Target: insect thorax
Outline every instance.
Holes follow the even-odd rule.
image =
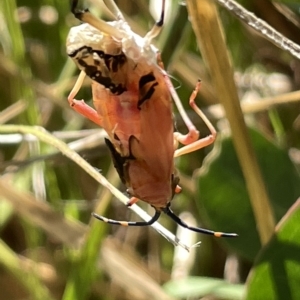
[[[127,74],[131,71],[127,69],[129,68],[133,70],[137,65],[142,63],[146,68],[156,64],[157,58],[157,49],[145,39],[132,32],[127,23],[121,21],[107,22],[119,31],[124,33],[123,38],[118,40],[112,36],[102,32],[90,25],[85,23],[75,27],[71,28],[67,40],[67,53],[75,62],[79,68],[85,72],[89,77],[107,88],[114,94],[118,95],[126,91],[126,86]]]

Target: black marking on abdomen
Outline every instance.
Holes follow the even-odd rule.
[[[119,95],[127,90],[125,86],[121,84],[117,84],[111,80],[111,76],[103,76],[103,75],[111,72],[116,73],[123,66],[126,61],[126,56],[122,52],[118,55],[112,55],[106,54],[100,50],[93,50],[91,47],[83,46],[72,53],[68,55],[76,60],[81,67],[90,78],[95,81],[107,88],[115,95]],[[93,58],[94,54],[97,54],[98,58],[97,59]],[[88,64],[87,62],[91,63],[93,64]]]
[[[111,70],[114,72],[118,72],[119,69],[123,66],[126,61],[126,56],[124,54],[120,54],[122,55],[114,56],[111,62]]]
[[[145,75],[140,78],[139,83],[139,90],[141,90],[146,84],[150,82],[155,81],[155,77],[151,71],[150,73]]]
[[[116,85],[111,79],[112,78],[108,77],[102,76],[102,73],[98,67],[93,65],[89,65],[83,60],[78,60],[78,64],[82,66],[86,74],[93,80],[104,86],[104,87],[109,89],[113,94],[118,95],[119,95],[126,91],[128,89],[121,84]]]
[[[151,71],[150,73],[145,75],[140,78],[139,83],[139,92],[140,96],[142,96],[138,101],[138,106],[137,104],[138,109],[141,109],[141,105],[147,100],[150,99],[155,91],[155,86],[159,85],[158,84],[155,77]],[[155,82],[151,84],[150,88],[147,89],[147,84],[148,84],[152,82],[154,81]],[[143,91],[146,90],[146,92]]]
[[[129,156],[123,156],[118,152],[113,144],[109,139],[105,138],[105,142],[109,149],[111,154],[114,166],[117,171],[120,178],[123,184],[127,186],[130,184],[130,179],[128,173],[128,167],[130,163],[130,161],[135,160],[134,156],[131,153],[130,146],[133,138],[135,138],[134,136],[130,136],[129,141],[129,149],[130,153]],[[116,139],[119,140],[119,138]]]
[[[126,184],[124,168],[126,163],[127,159],[126,157],[122,157],[116,150],[114,146],[110,140],[106,138],[105,137],[105,142],[110,151],[115,169],[116,169],[123,184]]]
[[[108,70],[113,72],[115,73],[123,66],[126,61],[126,57],[123,53],[116,55],[105,54],[104,52],[100,50],[97,50],[92,52],[97,53],[100,58],[102,58]]]

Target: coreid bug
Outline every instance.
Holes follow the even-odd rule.
[[[93,16],[88,10],[81,11],[77,8],[78,0],[73,0],[71,9],[76,18],[82,21],[81,25],[71,28],[67,41],[67,52],[77,65],[81,71],[80,75],[68,98],[69,103],[73,109],[91,120],[105,129],[109,137],[106,142],[112,156],[115,167],[131,198],[128,206],[139,200],[149,203],[155,210],[154,216],[147,222],[130,222],[111,220],[93,213],[94,217],[107,223],[126,226],[145,226],[153,224],[163,212],[173,219],[178,224],[193,231],[213,235],[217,237],[234,237],[238,234],[217,232],[187,225],[170,210],[170,204],[174,194],[180,191],[179,178],[176,174],[173,158],[199,149],[211,144],[215,140],[216,132],[211,123],[197,106],[194,101],[200,86],[199,81],[190,98],[190,106],[204,121],[212,133],[206,137],[199,139],[199,133],[188,117],[172,84],[160,61],[158,51],[151,43],[152,39],[158,35],[163,25],[165,1],[162,1],[162,9],[160,18],[149,32],[143,37],[133,33],[113,0],[104,1],[116,18],[114,22],[106,22]],[[86,75],[92,79],[92,91],[95,110],[81,101],[74,99]],[[189,131],[186,136],[174,131],[172,97]],[[177,149],[178,142],[186,146]]]

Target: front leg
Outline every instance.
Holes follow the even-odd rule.
[[[185,145],[185,146],[179,149],[175,150],[174,157],[176,157],[198,150],[211,144],[215,141],[216,135],[216,131],[214,127],[208,119],[196,104],[195,99],[200,88],[201,83],[198,81],[196,86],[190,97],[189,103],[192,108],[196,113],[205,123],[209,129],[211,133],[209,136],[199,139],[199,132],[191,122],[187,124],[189,130],[188,134],[184,135],[177,132],[174,133],[174,144],[178,146],[178,142]]]
[[[84,71],[81,71],[81,72],[75,84],[68,97],[68,101],[70,105],[74,110],[92,121],[98,125],[102,127],[102,121],[97,112],[97,111],[85,103],[84,100],[78,100],[74,99],[81,87],[83,83],[84,79],[86,75]]]

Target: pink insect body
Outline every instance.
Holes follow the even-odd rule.
[[[82,11],[77,9],[77,0],[72,1],[72,11],[84,24],[72,28],[67,39],[67,52],[82,72],[68,98],[70,104],[73,109],[104,128],[110,138],[105,141],[112,155],[114,165],[122,181],[126,185],[128,193],[132,196],[129,206],[138,200],[142,200],[155,207],[155,215],[147,222],[129,222],[112,220],[96,214],[92,214],[99,220],[113,224],[129,226],[143,226],[150,225],[156,221],[163,211],[180,225],[194,231],[217,236],[231,237],[238,236],[233,233],[216,232],[201,228],[188,226],[170,210],[170,203],[175,193],[179,191],[178,183],[179,179],[176,175],[174,164],[174,157],[194,151],[210,144],[214,141],[216,133],[213,126],[194,102],[197,93],[200,86],[199,82],[190,99],[190,104],[193,109],[204,121],[211,131],[211,136],[199,139],[199,133],[186,114],[167,74],[162,67],[162,63],[158,62],[158,51],[151,43],[152,38],[158,34],[163,24],[164,12],[164,0],[162,2],[162,9],[161,18],[147,35],[143,38],[133,33],[113,1],[107,0],[106,2],[118,20],[113,22],[105,22],[96,18],[86,10]],[[74,99],[86,75],[92,79],[92,89],[95,110],[81,101]],[[173,117],[172,97],[189,131],[186,136],[174,131]],[[178,141],[186,146],[176,150]]]
[[[127,90],[120,95],[112,95],[109,90],[95,82],[92,85],[94,105],[99,116],[102,120],[102,126],[108,133],[112,144],[116,152],[114,156],[120,156],[118,160],[126,158],[126,166],[117,166],[117,170],[124,169],[123,175],[119,173],[128,189],[129,194],[150,204],[156,208],[164,207],[174,194],[172,190],[172,181],[174,170],[174,165],[173,161],[174,147],[172,105],[172,101],[161,72],[156,68],[155,72],[145,69],[137,75],[133,64],[126,62],[129,67],[132,65],[132,69],[127,69],[123,77],[125,78],[124,85]]]
[[[174,153],[173,128],[171,101],[170,95],[166,94],[166,89],[160,89],[159,83],[152,98],[142,104],[140,115],[141,118],[140,123],[141,129],[139,138],[130,138],[130,147],[131,153],[136,159],[128,163],[128,176],[130,183],[129,193],[138,198],[142,199],[158,209],[165,207],[168,202],[172,199],[175,187],[173,183],[174,166],[173,157]],[[158,108],[164,117],[163,121],[157,112]],[[155,193],[153,193],[153,187],[155,187]],[[133,175],[140,174],[137,176]]]

